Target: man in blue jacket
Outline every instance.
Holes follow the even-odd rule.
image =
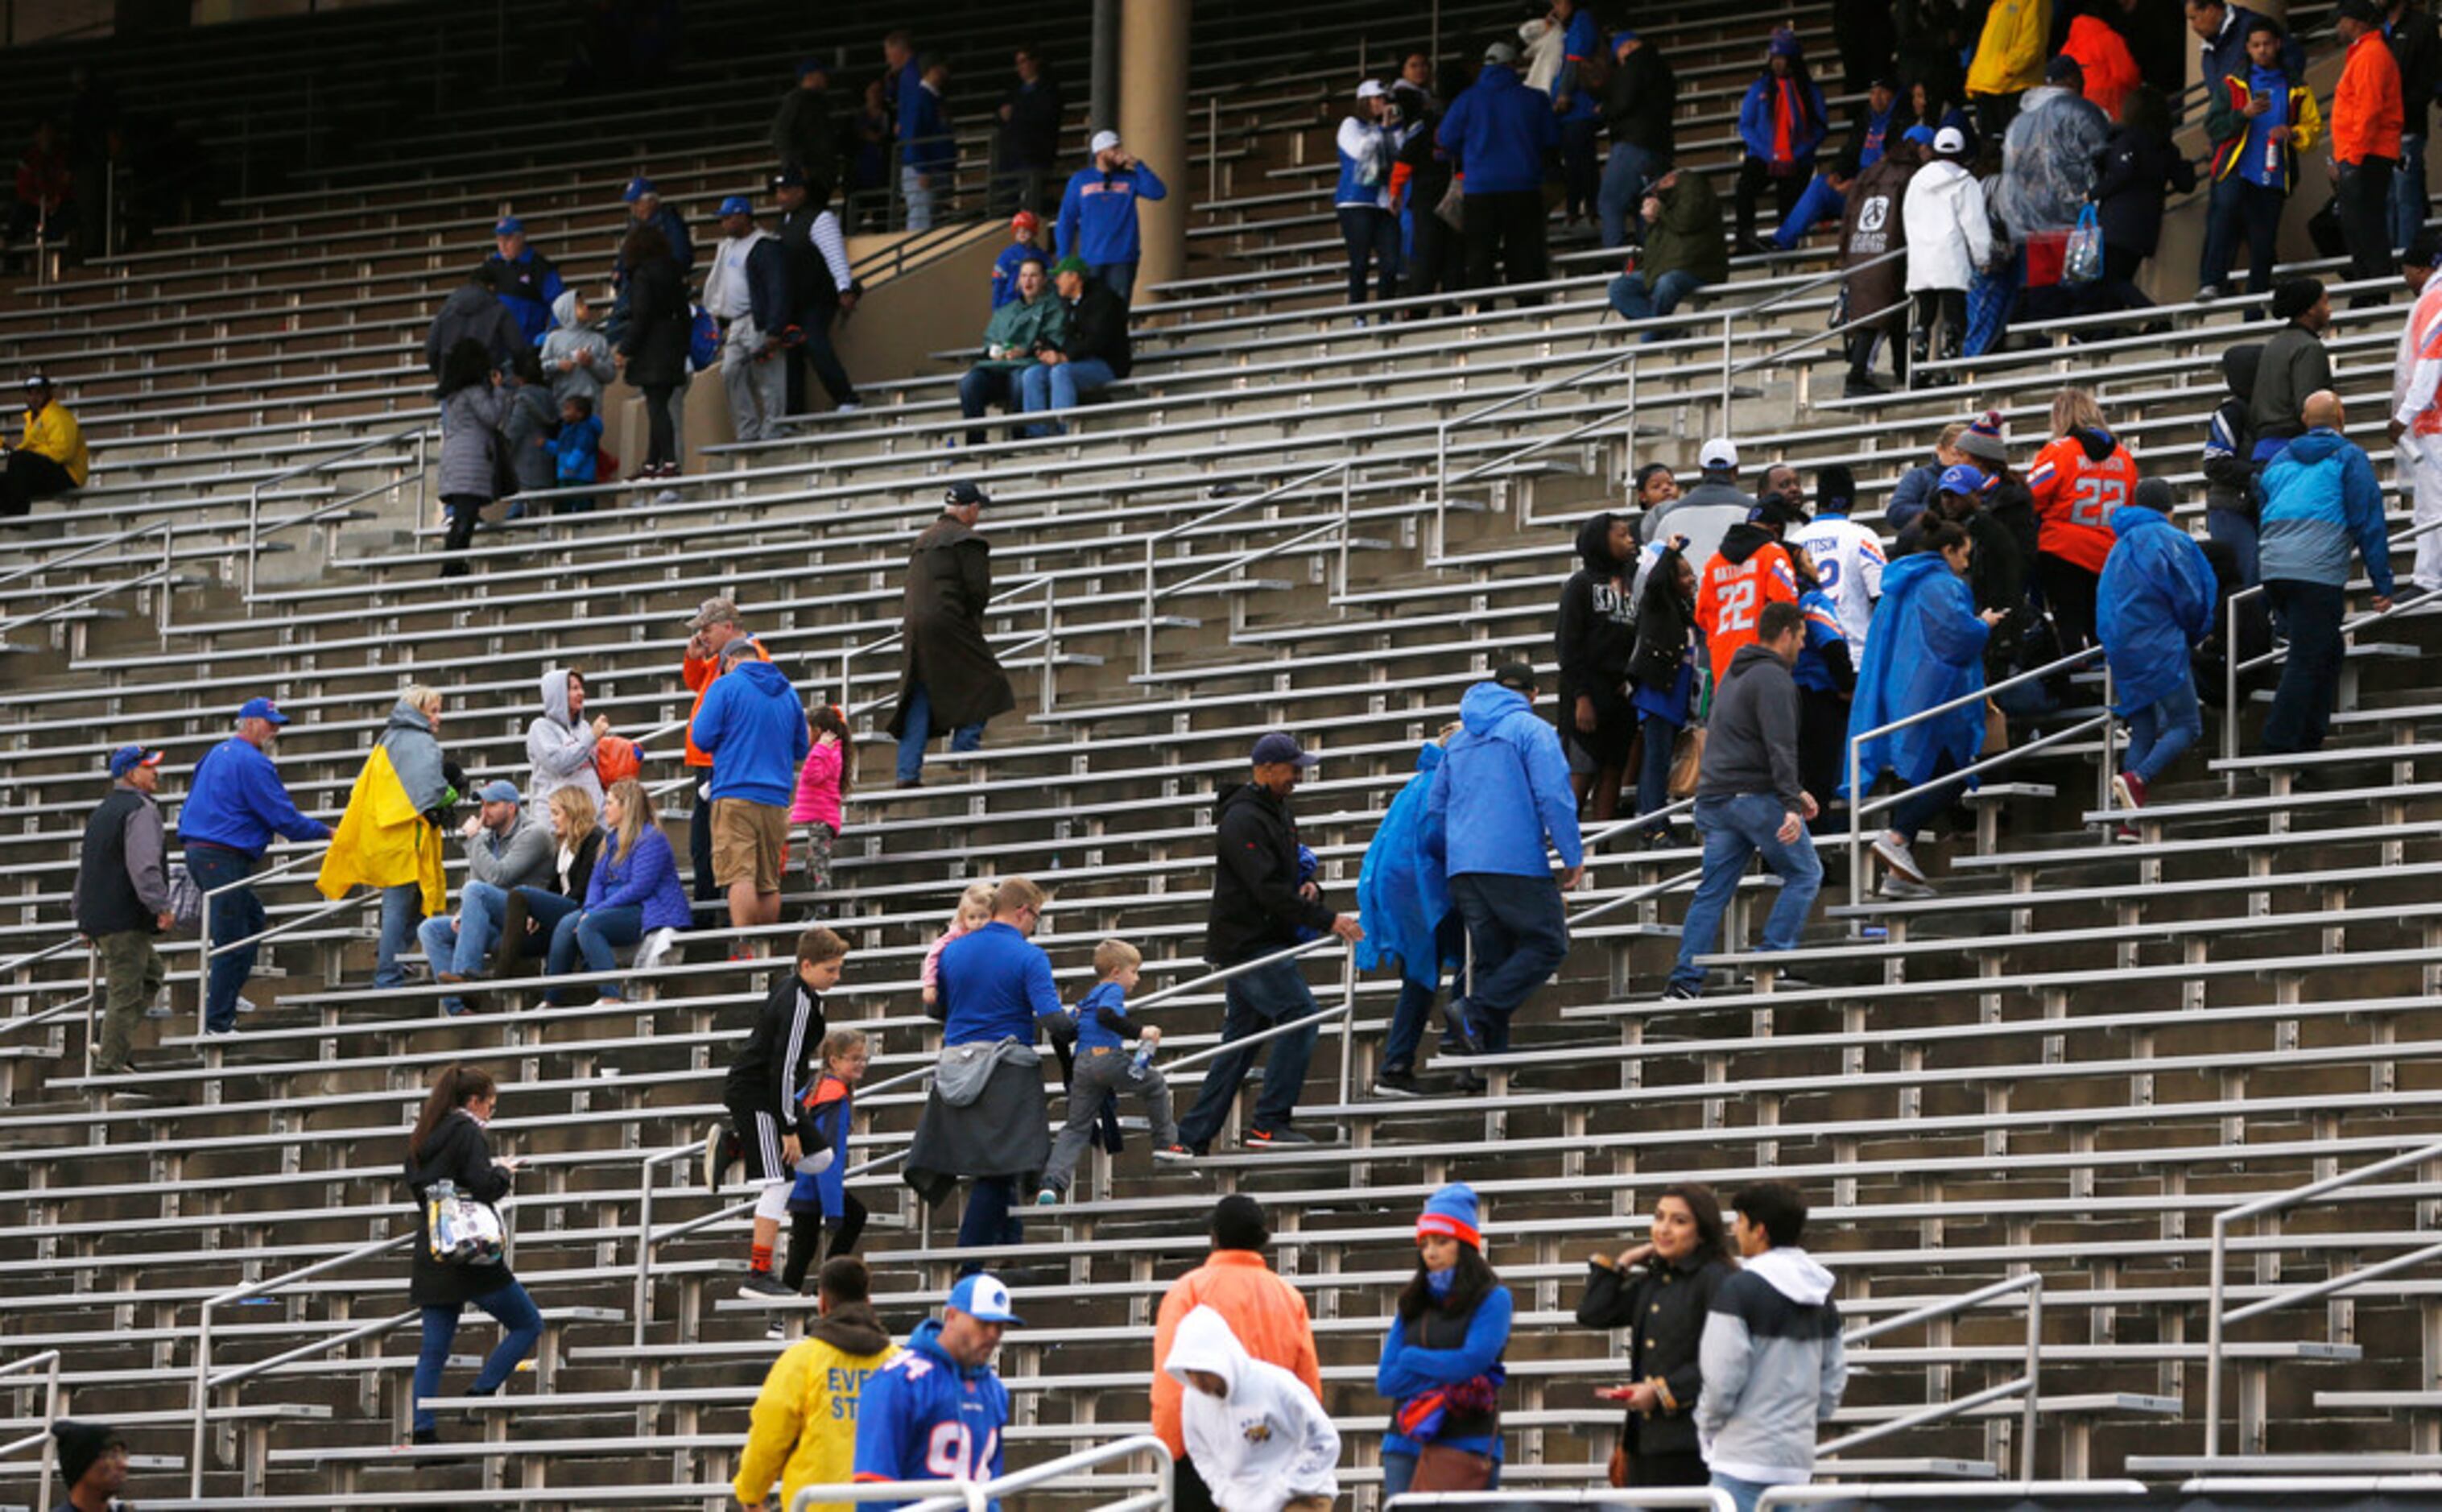
[[[1456,162],[1464,197],[1463,228],[1469,287],[1490,288],[1497,256],[1510,284],[1542,282],[1548,275],[1542,184],[1546,155],[1559,147],[1559,130],[1550,97],[1526,87],[1514,67],[1518,50],[1504,40],[1487,47],[1477,82],[1453,100],[1438,130],[1436,141]],[[1540,303],[1540,296],[1521,296],[1526,302]]]
[[[179,813],[178,829],[190,876],[202,892],[232,888],[209,903],[211,944],[218,948],[256,936],[264,928],[267,915],[251,888],[244,885],[275,835],[302,843],[328,841],[330,827],[299,811],[281,780],[270,754],[282,728],[291,722],[268,697],[246,700],[237,714],[235,735],[212,750],[197,765]],[[205,993],[204,1032],[209,1035],[232,1034],[242,1004],[239,994],[251,974],[260,947],[248,945],[213,956]]]
[[[861,1483],[949,1480],[990,1481],[1003,1472],[1003,1432],[1008,1423],[1009,1393],[989,1363],[1006,1327],[1022,1326],[1006,1285],[991,1274],[977,1273],[959,1281],[951,1290],[940,1320],[920,1323],[902,1352],[866,1378],[857,1408],[852,1478]],[[887,1510],[902,1503],[874,1502],[866,1505]],[[987,1502],[990,1512],[999,1512],[999,1501]]]
[[[2189,534],[2170,521],[2173,498],[2169,483],[2156,477],[2138,483],[2132,503],[2114,510],[2108,521],[2118,538],[2107,556],[2098,585],[2097,625],[2118,701],[2113,708],[2130,726],[2124,768],[2114,779],[2114,794],[2123,810],[2141,809],[2151,781],[2203,734],[2191,654],[2214,630],[2217,579],[2202,549]],[[2123,823],[2116,838],[2134,840],[2137,832]]]
[[[1112,290],[1122,301],[1132,303],[1134,281],[1141,253],[1137,206],[1139,201],[1158,202],[1167,196],[1167,188],[1153,171],[1124,150],[1118,132],[1103,129],[1091,137],[1092,165],[1071,175],[1064,192],[1056,225],[1056,249],[1061,258],[1079,257],[1086,264],[1088,276]]]
[[[1531,665],[1512,662],[1466,692],[1461,702],[1461,731],[1450,738],[1430,797],[1427,825],[1443,835],[1450,898],[1464,920],[1472,953],[1467,990],[1449,1013],[1468,1052],[1507,1048],[1511,1016],[1565,959],[1569,942],[1562,895],[1582,876],[1582,847],[1565,756],[1555,729],[1534,712],[1535,677]],[[1555,888],[1546,846],[1566,868]],[[1462,1090],[1481,1084],[1462,1077]]]
[[[793,800],[797,772],[811,746],[808,718],[788,678],[742,637],[723,647],[724,672],[708,688],[688,731],[696,746],[714,758],[709,787],[715,884],[726,890],[733,927],[741,930],[778,921],[780,881],[786,854],[789,806]],[[753,958],[756,954],[747,940],[736,941],[731,959]]]
[[[508,310],[529,345],[538,345],[554,325],[552,306],[565,287],[552,262],[530,246],[520,220],[514,216],[501,218],[495,226],[496,252],[486,261],[493,273],[493,288],[503,306]]]
[[[2342,628],[2353,545],[2374,590],[2373,606],[2378,612],[2391,609],[2393,589],[2380,485],[2365,453],[2343,436],[2342,402],[2331,390],[2318,390],[2301,407],[2306,432],[2291,441],[2260,476],[2259,570],[2270,610],[2287,627],[2288,653],[2260,740],[2268,755],[2320,750],[2326,733],[2344,651]]]
[[[901,155],[901,184],[908,231],[930,229],[939,201],[952,191],[957,154],[943,96],[949,76],[949,64],[938,56],[925,59],[920,78],[913,88],[902,86],[898,103],[898,132]]]

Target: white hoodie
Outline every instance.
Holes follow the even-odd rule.
[[[1976,269],[1991,259],[1993,247],[1985,197],[1980,185],[1962,166],[1947,159],[1935,158],[1911,177],[1903,199],[1903,216],[1906,236],[1906,287],[1911,293],[1928,290],[1964,290],[1971,286]]]
[[[1717,1288],[1699,1348],[1704,1389],[1694,1412],[1703,1457],[1713,1471],[1757,1485],[1805,1484],[1812,1476],[1817,1426],[1835,1412],[1847,1379],[1841,1327],[1832,1273],[1795,1247],[1779,1247],[1751,1257]]]
[[[1200,1304],[1180,1322],[1163,1369],[1183,1385],[1182,1428],[1189,1456],[1223,1512],[1279,1512],[1292,1499],[1314,1496],[1337,1498],[1335,1469],[1340,1445],[1338,1433],[1315,1398],[1289,1370],[1249,1357],[1218,1310]],[[1226,1397],[1212,1397],[1187,1377],[1188,1371],[1205,1371],[1220,1377],[1228,1386]]]

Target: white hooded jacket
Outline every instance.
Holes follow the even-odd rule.
[[[1902,205],[1906,239],[1906,287],[1911,293],[1927,290],[1965,290],[1971,285],[1976,269],[1991,259],[1993,245],[1985,197],[1980,185],[1964,167],[1949,159],[1935,158],[1910,178]]]
[[[1182,1429],[1189,1455],[1222,1512],[1279,1512],[1291,1499],[1315,1496],[1336,1499],[1339,1438],[1330,1420],[1302,1381],[1287,1370],[1248,1357],[1218,1310],[1200,1304],[1180,1322],[1163,1369],[1183,1385]],[[1215,1399],[1188,1379],[1188,1371],[1208,1371],[1227,1383],[1227,1395]]]
[[[532,777],[528,797],[529,813],[542,816],[550,794],[562,787],[576,787],[588,793],[599,814],[605,794],[595,766],[596,741],[589,721],[574,720],[569,710],[568,684],[572,669],[557,668],[542,674],[540,691],[544,713],[530,723],[526,744]]]

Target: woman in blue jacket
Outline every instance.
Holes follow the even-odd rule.
[[[1476,1194],[1463,1182],[1444,1186],[1429,1199],[1416,1226],[1419,1269],[1401,1292],[1377,1368],[1376,1391],[1394,1404],[1382,1446],[1385,1498],[1414,1489],[1487,1489],[1497,1487],[1502,1456],[1498,1394],[1506,1374],[1501,1360],[1510,1335],[1514,1303],[1483,1255]],[[1419,1462],[1428,1447],[1437,1449],[1435,1471],[1418,1485]]]
[[[588,882],[584,907],[562,918],[554,930],[546,969],[554,976],[571,972],[580,952],[588,973],[609,973],[616,968],[613,948],[637,944],[654,930],[687,928],[691,916],[670,843],[658,827],[649,799],[639,781],[630,777],[614,784],[606,796],[603,820],[609,832]],[[597,1002],[615,1003],[624,999],[617,981],[599,983]],[[556,989],[545,995],[554,1004],[563,1000]]]
[[[1740,133],[1745,151],[1736,188],[1737,245],[1740,252],[1763,252],[1757,229],[1758,203],[1768,182],[1774,189],[1777,220],[1787,220],[1813,176],[1815,156],[1830,131],[1826,104],[1806,65],[1801,46],[1791,27],[1780,27],[1771,36],[1766,68],[1747,90],[1740,110]]]
[[[2202,721],[2191,658],[2193,648],[2211,635],[2216,616],[2216,578],[2198,542],[2172,522],[2170,484],[2158,478],[2140,482],[2131,503],[2113,511],[2108,522],[2118,538],[2107,557],[2099,581],[2097,625],[2111,677],[2114,709],[2130,726],[2124,768],[2113,780],[2118,806],[2131,811],[2143,807],[2150,783],[2202,735]],[[2136,839],[2134,830],[2123,825],[2118,838]]]
[[[1996,608],[1978,612],[1966,580],[1974,546],[1963,527],[1946,519],[1923,529],[1919,551],[1889,564],[1852,698],[1849,738],[1852,742],[1868,732],[1975,693],[1984,688],[1984,650],[1994,624],[2006,616]],[[1868,791],[1886,771],[1896,775],[1902,789],[1923,788],[1887,811],[1886,829],[1872,844],[1886,868],[1881,896],[1896,900],[1932,895],[1910,847],[1918,829],[1955,802],[1964,783],[1933,781],[1977,760],[1985,728],[1983,704],[1974,701],[1944,714],[1872,738],[1858,753],[1858,779]],[[1848,792],[1845,766],[1842,792],[1854,802],[1862,795]]]

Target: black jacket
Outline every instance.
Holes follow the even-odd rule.
[[[1099,358],[1110,367],[1115,379],[1125,378],[1132,369],[1132,351],[1128,330],[1128,305],[1099,281],[1088,280],[1078,300],[1070,306],[1066,337],[1061,350],[1069,360]]]
[[[808,90],[797,86],[787,91],[776,110],[771,130],[772,152],[784,167],[794,166],[809,179],[835,185],[838,177],[840,128],[831,116],[829,90]]]
[[[676,264],[667,258],[653,258],[629,273],[629,328],[620,350],[629,359],[624,373],[628,381],[638,388],[683,385],[686,380],[691,334],[691,319],[684,282]]]
[[[1631,678],[1638,684],[1656,689],[1666,687],[1677,677],[1696,625],[1692,603],[1678,592],[1675,574],[1683,554],[1668,545],[1648,573],[1636,606],[1635,636],[1630,669]]]
[[[1056,162],[1065,104],[1059,84],[1046,72],[1030,87],[1021,83],[1013,84],[1000,102],[1011,113],[999,126],[1000,165],[1004,170],[1048,169]]]
[[[2099,223],[2105,245],[2151,257],[2158,245],[2165,200],[2169,192],[2187,193],[2196,187],[2196,168],[2172,144],[2150,132],[2123,125],[2114,128],[2104,148],[2100,176],[2095,188]]]
[[[429,324],[425,346],[428,366],[437,379],[448,352],[460,339],[472,338],[483,344],[495,365],[504,367],[526,343],[520,329],[487,282],[469,282],[451,291]]]
[[[1335,919],[1331,909],[1299,895],[1296,826],[1284,801],[1251,782],[1223,791],[1216,807],[1216,866],[1209,906],[1205,958],[1219,967],[1260,956],[1296,944],[1298,929],[1327,930]]]
[[[1450,187],[1454,172],[1449,158],[1438,148],[1437,136],[1442,115],[1428,93],[1404,82],[1391,86],[1406,120],[1417,124],[1398,149],[1397,161],[1408,169],[1407,203],[1418,215],[1431,216]]]
[[[800,1120],[797,1091],[808,1084],[827,1027],[819,995],[800,982],[793,963],[791,970],[779,975],[756,1011],[753,1027],[734,1057],[724,1085],[723,1104],[742,1114],[758,1112],[773,1115],[782,1132],[794,1132]]]
[[[816,204],[811,197],[796,209],[783,213],[773,228],[780,245],[793,319],[800,323],[815,310],[835,309],[844,291],[837,287],[829,264],[812,239],[816,220],[830,211],[828,203]]]
[[[1679,1264],[1656,1263],[1623,1273],[1613,1266],[1590,1264],[1587,1288],[1575,1312],[1579,1325],[1596,1329],[1629,1328],[1631,1378],[1637,1382],[1659,1380],[1666,1394],[1662,1407],[1649,1414],[1628,1413],[1622,1441],[1631,1455],[1695,1452],[1698,1447],[1693,1410],[1701,1394],[1700,1345],[1713,1294],[1731,1267],[1719,1255],[1699,1253]]]
[[[1614,561],[1607,553],[1607,536],[1617,516],[1602,512],[1587,521],[1578,534],[1576,547],[1583,565],[1565,584],[1559,600],[1556,641],[1559,693],[1564,722],[1574,699],[1582,694],[1613,700],[1622,696],[1635,642],[1635,615],[1627,586],[1633,574],[1633,563]]]
[[[150,797],[131,787],[116,786],[88,818],[82,843],[79,870],[74,889],[74,913],[77,930],[89,938],[132,931],[158,933],[158,915],[168,905],[165,892],[159,907],[146,906],[134,873],[138,858],[130,855],[131,831],[148,851],[153,885],[166,887],[164,828],[156,806]]]
[[[417,1236],[411,1259],[410,1300],[414,1306],[458,1307],[516,1281],[506,1263],[483,1266],[445,1265],[431,1258],[426,1229],[425,1194],[431,1184],[444,1179],[453,1181],[460,1194],[495,1204],[510,1191],[510,1175],[495,1164],[483,1131],[471,1115],[461,1108],[446,1116],[429,1138],[420,1161],[410,1150],[405,1164],[405,1176],[415,1209]]]
[[[1603,92],[1600,109],[1613,141],[1639,146],[1655,159],[1648,171],[1655,176],[1667,169],[1675,155],[1674,110],[1676,102],[1676,75],[1650,42],[1642,45],[1612,71]]]
[[[2401,11],[2399,20],[2387,40],[2399,70],[2403,113],[2403,131],[2409,135],[2422,135],[2428,130],[2437,84],[2442,84],[2442,33],[2438,33],[2435,18],[2420,0],[2411,0]]]
[[[2258,345],[2244,344],[2224,350],[2221,364],[2229,394],[2216,409],[2208,431],[2208,445],[2202,461],[2208,512],[2217,510],[2236,513],[2252,521],[2258,511],[2254,483],[2258,471],[2252,460],[2254,437],[2250,411],[2257,366],[2262,354]]]

